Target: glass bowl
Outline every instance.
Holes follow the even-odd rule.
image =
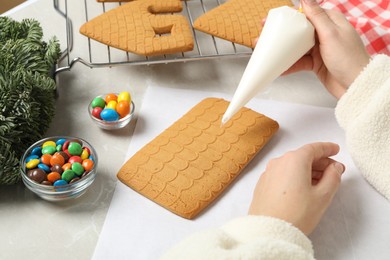
[[[43,199],[50,201],[62,201],[77,198],[84,194],[88,188],[94,181],[97,173],[98,157],[94,148],[86,141],[80,138],[65,136],[54,136],[45,138],[35,143],[28,148],[23,155],[20,162],[20,168],[22,180],[27,188]],[[71,142],[78,142],[84,154],[79,156],[84,162],[87,159],[94,161],[91,168],[86,170],[83,165],[84,173],[79,175],[75,174],[75,177],[81,178],[68,183],[61,183],[54,184],[49,182],[47,177],[54,167],[50,164],[57,162],[50,159],[50,163],[45,162],[41,154],[42,154],[43,145],[51,141],[62,144],[64,139]],[[47,174],[44,181],[40,183],[28,177],[30,170],[35,170],[38,169],[48,169],[43,172]],[[38,159],[41,166],[36,166],[31,169],[31,165],[29,165],[30,169],[27,169],[27,163],[33,159]],[[52,155],[47,157],[53,158],[55,153],[62,150],[56,144],[56,150]],[[44,164],[50,168],[50,170],[46,167],[41,165]],[[72,154],[69,156],[68,148],[68,158],[73,156]],[[68,159],[64,159],[64,163],[66,163]],[[60,173],[62,179],[64,173]],[[91,163],[89,160],[88,162],[91,167]],[[61,145],[62,148],[65,145]],[[84,152],[85,149],[88,152]],[[82,165],[84,164],[80,163],[78,164]]]
[[[97,118],[91,114],[93,109],[92,106],[93,99],[88,106],[88,111],[89,115],[93,122],[95,122],[100,128],[108,130],[113,130],[122,128],[126,126],[132,120],[134,113],[135,109],[135,105],[133,101],[131,101],[129,114],[124,117],[114,121],[107,121]],[[107,94],[103,94],[96,97],[95,98],[101,97],[100,98],[104,99]],[[119,94],[117,93],[113,93],[117,95]]]

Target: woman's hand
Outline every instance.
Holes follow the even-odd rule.
[[[282,75],[290,74],[298,71],[307,70],[312,70],[317,76],[322,83],[332,95],[339,99],[363,69],[369,63],[370,57],[365,48],[360,37],[354,28],[340,12],[322,9],[315,0],[302,0],[304,13],[316,29],[317,43],[310,52],[299,60]]]
[[[328,157],[335,155],[339,152],[339,145],[332,143],[313,143],[304,146],[294,151],[289,152],[279,158],[274,159],[269,162],[265,171],[260,178],[255,189],[252,202],[249,211],[249,215],[260,215],[269,216],[281,219],[293,224],[307,235],[313,231],[331,202],[339,186],[342,174],[345,167],[340,163]]]

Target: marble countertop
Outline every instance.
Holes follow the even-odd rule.
[[[136,112],[136,117],[129,125],[120,130],[110,131],[99,129],[90,119],[86,108],[92,98],[102,93],[130,91],[137,108],[141,107],[145,91],[150,84],[168,88],[205,90],[233,94],[248,61],[247,58],[218,59],[153,65],[148,66],[144,65],[96,68],[92,69],[82,64],[77,64],[69,71],[57,74],[58,96],[56,104],[56,115],[46,136],[64,135],[81,137],[89,142],[96,148],[99,158],[98,176],[90,189],[81,197],[75,200],[58,203],[48,202],[34,195],[21,183],[16,185],[0,187],[0,259],[90,259],[94,251],[117,182],[116,174],[123,163],[125,154],[131,142],[132,135],[136,122],[143,117]],[[299,73],[278,79],[262,93],[257,96],[261,98],[330,107],[335,106],[335,100],[326,91],[311,73]],[[54,10],[52,0],[30,0],[24,5],[5,14],[19,20],[26,18],[35,18],[41,23],[46,38],[57,35],[63,47],[66,41],[64,19]],[[73,53],[74,57],[85,55],[84,38],[77,32],[80,25],[84,22],[76,10],[72,21],[75,29]],[[71,0],[68,8],[76,8],[77,3]],[[160,103],[164,106],[164,99]]]

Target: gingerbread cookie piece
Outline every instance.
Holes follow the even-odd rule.
[[[127,2],[134,1],[136,0],[95,0],[98,2]]]
[[[80,33],[90,38],[110,46],[126,51],[148,56],[190,51],[192,50],[194,45],[193,38],[189,23],[183,15],[157,15],[161,13],[181,12],[182,8],[181,0],[167,0],[165,1],[157,0],[130,1],[93,19],[81,26]]]
[[[231,0],[207,12],[196,19],[193,24],[193,27],[198,30],[229,41],[247,46],[253,49],[255,45],[254,40],[260,35],[262,28],[262,19],[266,18],[267,14],[270,9],[285,5],[290,6],[294,6],[290,0]]]
[[[221,128],[221,119],[229,103],[223,99],[209,98],[202,101],[153,140],[147,144],[123,165],[117,175],[119,180],[144,196],[176,214],[188,219],[194,218],[224,191],[271,138],[279,127],[277,122],[265,116],[247,108],[243,108],[227,123]]]

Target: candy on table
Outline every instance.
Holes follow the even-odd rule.
[[[92,114],[95,118],[106,121],[116,121],[126,116],[130,113],[131,105],[131,96],[129,92],[124,91],[117,95],[113,93],[107,94],[104,98],[100,97],[96,97],[91,103],[92,109]]]
[[[27,176],[32,180],[38,183],[46,185],[61,186],[73,183],[85,177],[94,167],[94,158],[89,147],[84,147],[81,141],[77,139],[68,140],[61,138],[56,141],[52,140],[47,141],[40,146],[34,147],[31,151],[30,155],[28,155],[25,161],[25,166],[27,170]]]

